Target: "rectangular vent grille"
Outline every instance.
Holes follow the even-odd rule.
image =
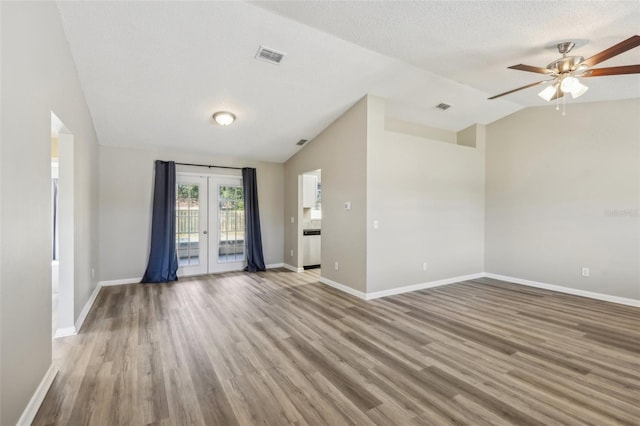
[[[301,146],[305,144],[308,140],[306,139],[301,139],[295,144]]]
[[[436,105],[436,109],[438,109],[444,111],[450,108],[452,106],[444,103],[439,103],[441,104]]]
[[[286,53],[276,51],[276,50],[260,46],[260,47],[255,57],[257,59],[276,64],[279,64],[282,60],[285,54]]]

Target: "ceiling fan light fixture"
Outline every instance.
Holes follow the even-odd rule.
[[[546,87],[540,92],[538,94],[541,98],[548,102],[552,99],[552,97],[556,94],[558,86],[558,83],[556,83]]]
[[[563,93],[570,93],[577,88],[580,84],[576,77],[570,76],[563,77],[560,87]]]
[[[226,111],[220,111],[213,114],[213,118],[217,124],[221,125],[222,126],[229,126],[235,121],[236,117],[233,113]]]
[[[589,88],[585,85],[577,81],[577,83],[570,93],[574,99],[577,98],[585,93]]]

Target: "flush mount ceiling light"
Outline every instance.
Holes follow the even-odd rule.
[[[222,126],[229,126],[235,121],[236,117],[233,113],[226,111],[220,111],[213,114],[213,118],[216,122],[218,124]]]
[[[550,81],[552,83],[539,93],[540,97],[549,102],[564,97],[564,94],[570,93],[574,99],[582,95],[587,91],[588,87],[580,82],[578,78],[583,78],[640,73],[640,64],[634,65],[618,66],[602,68],[592,68],[593,66],[634,48],[640,46],[640,35],[635,35],[586,59],[581,56],[572,56],[568,55],[575,46],[574,42],[565,42],[557,44],[557,48],[562,57],[548,64],[545,68],[520,64],[508,67],[512,69],[542,74],[552,78],[526,85],[494,96],[488,99],[493,99]]]

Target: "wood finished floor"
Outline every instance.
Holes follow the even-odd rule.
[[[483,279],[365,302],[318,283],[317,270],[298,274],[279,269],[258,274],[233,273],[182,280],[172,285],[131,285],[103,288],[79,335],[55,340],[56,363],[60,370],[35,420],[34,425],[237,425],[340,425],[344,424],[411,425],[579,425],[640,424],[640,309]]]

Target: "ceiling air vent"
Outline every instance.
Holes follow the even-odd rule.
[[[258,51],[255,57],[256,59],[276,64],[279,64],[282,60],[285,54],[286,53],[276,51],[276,50],[262,46],[260,46]]]
[[[308,140],[306,139],[301,139],[295,144],[301,146],[305,144]]]
[[[445,111],[451,107],[452,106],[444,103],[441,103],[435,106],[437,107],[434,108],[441,110],[441,111]]]

